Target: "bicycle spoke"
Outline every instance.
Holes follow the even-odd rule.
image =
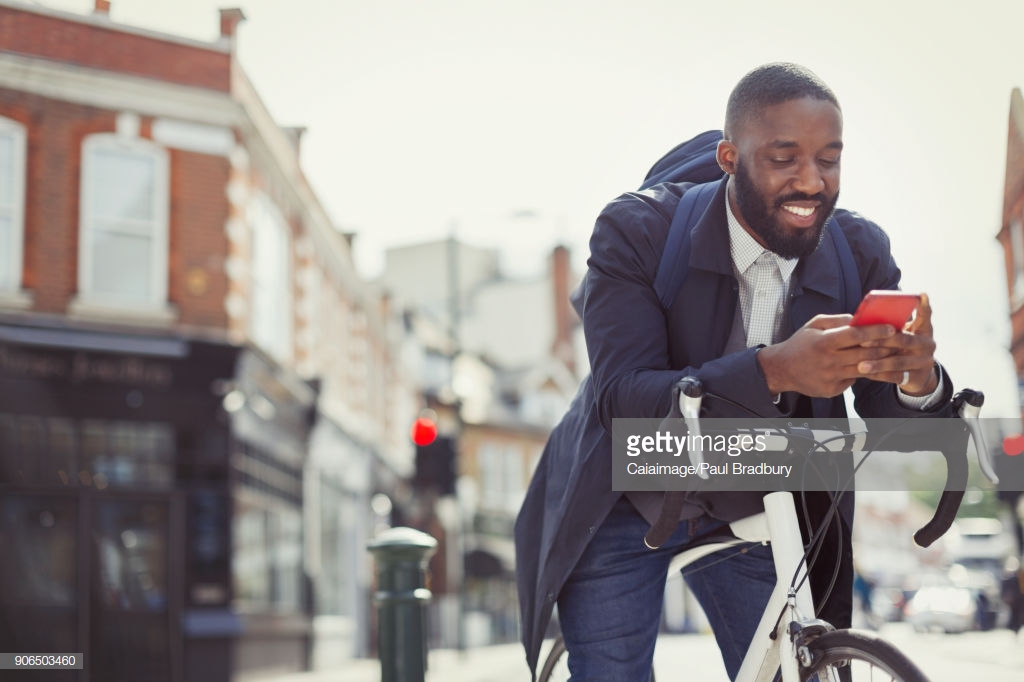
[[[828,682],[927,682],[927,678],[908,658],[892,645],[872,634],[856,631],[842,630],[827,633],[811,642],[810,647],[814,655],[816,676],[812,674],[807,676],[808,681]]]

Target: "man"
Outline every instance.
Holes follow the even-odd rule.
[[[527,661],[535,670],[540,645],[556,601],[574,680],[648,680],[668,562],[694,535],[762,509],[758,493],[717,493],[691,498],[671,539],[655,552],[645,549],[642,537],[659,511],[660,494],[618,493],[611,490],[611,431],[614,418],[661,418],[669,412],[671,389],[682,376],[696,375],[707,389],[730,400],[705,400],[706,417],[841,417],[846,415],[842,392],[853,386],[857,412],[863,417],[950,416],[951,380],[935,361],[930,308],[925,295],[910,329],[898,330],[886,325],[849,327],[834,241],[822,238],[826,229],[841,229],[852,250],[863,290],[898,288],[900,272],[890,254],[888,238],[876,224],[846,211],[827,224],[838,199],[842,146],[842,116],[836,96],[816,75],[795,64],[768,64],[745,75],[731,94],[717,160],[725,175],[709,208],[692,229],[688,276],[670,307],[662,308],[652,286],[675,206],[692,185],[668,183],[617,198],[601,213],[592,235],[588,274],[573,299],[586,335],[592,373],[548,442],[516,524],[517,569]],[[730,676],[735,675],[774,581],[769,549],[759,548],[686,578],[710,619]],[[852,566],[848,548],[853,496],[847,495],[841,503],[840,539],[847,544],[837,585],[821,615],[838,626],[848,625],[852,595]],[[819,599],[831,580],[833,563],[811,573],[812,590]],[[830,501],[825,492],[809,495],[812,518],[821,522]],[[832,559],[839,551],[835,543],[822,554]]]

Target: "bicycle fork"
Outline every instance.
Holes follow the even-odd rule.
[[[764,496],[765,514],[772,546],[777,582],[757,628],[752,644],[736,678],[738,682],[772,682],[780,666],[783,682],[799,682],[799,668],[796,646],[789,630],[790,622],[798,626],[805,614],[814,614],[814,609],[809,582],[806,578],[807,568],[803,561],[804,551],[793,495],[788,492],[776,492]]]

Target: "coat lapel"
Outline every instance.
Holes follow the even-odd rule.
[[[830,220],[823,233],[821,243],[815,252],[801,261],[794,273],[794,281],[791,290],[791,304],[788,329],[788,335],[802,326],[817,314],[838,314],[848,311],[842,310],[842,283],[838,269],[839,260],[835,245],[827,230],[840,229]]]
[[[794,274],[795,279],[791,288],[791,302],[786,333],[790,335],[818,314],[838,314],[848,312],[842,308],[842,283],[838,268],[839,259],[834,242],[827,231],[833,229],[840,229],[831,219],[826,225],[819,247],[809,256],[801,260]],[[833,398],[812,398],[812,416],[818,418],[829,417],[832,413]]]
[[[725,209],[726,177],[721,181],[709,206],[693,228],[691,235],[691,249],[686,280],[669,311],[670,335],[674,366],[697,366],[721,356],[726,346],[737,306],[737,285],[732,269]]]

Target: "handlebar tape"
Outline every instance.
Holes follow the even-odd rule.
[[[948,531],[957,513],[964,494],[964,490],[953,490],[947,489],[942,493],[933,518],[913,535],[914,539],[919,546],[924,548],[928,547]]]
[[[944,489],[931,520],[914,534],[914,540],[920,547],[928,547],[949,530],[956,516],[965,493],[968,476],[968,460],[967,455],[969,434],[965,423],[962,439],[958,437],[941,449],[946,464],[947,474]],[[972,399],[978,392],[965,390],[955,396],[953,402],[954,412],[958,413],[963,401]]]

